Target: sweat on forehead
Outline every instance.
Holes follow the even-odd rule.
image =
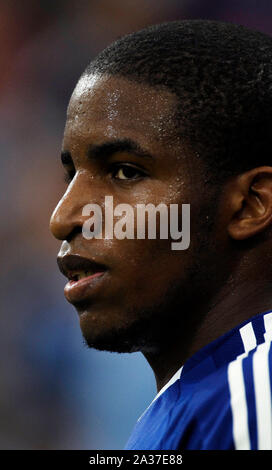
[[[177,102],[176,96],[168,90],[161,87],[155,87],[145,84],[141,84],[123,77],[116,76],[112,76],[105,74],[94,74],[92,75],[83,75],[80,79],[73,93],[68,107],[67,120],[77,122],[80,116],[86,120],[95,118],[96,122],[106,122],[118,126],[133,128],[137,128],[143,124],[156,133],[160,137],[173,137],[173,133]]]

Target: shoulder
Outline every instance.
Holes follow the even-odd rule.
[[[211,449],[263,450],[272,450],[272,350],[271,341],[267,340],[249,352],[242,354],[232,361],[204,377],[193,390],[188,401],[188,410],[190,429],[195,429],[186,445],[192,448]]]

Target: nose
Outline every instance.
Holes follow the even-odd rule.
[[[80,228],[81,230],[85,219],[82,215],[82,208],[89,200],[87,201],[88,195],[87,197],[88,191],[84,191],[84,179],[79,175],[75,175],[72,181],[68,187],[65,193],[57,205],[52,214],[50,221],[50,229],[55,238],[62,240],[67,240],[76,229]]]

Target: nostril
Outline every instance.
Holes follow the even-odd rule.
[[[67,242],[69,242],[78,234],[82,232],[82,227],[79,225],[75,225],[77,226],[74,226],[72,230],[66,237],[67,238],[65,238]]]

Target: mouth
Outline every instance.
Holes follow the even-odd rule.
[[[91,259],[85,258],[78,255],[64,255],[66,256],[56,258],[60,271],[69,279],[64,289],[64,293],[67,300],[72,304],[76,304],[85,300],[94,295],[101,286],[101,282],[108,270],[106,266]]]
[[[67,274],[69,275],[67,276],[71,284],[75,285],[74,284],[84,279],[89,278],[96,277],[96,276],[101,274],[101,272],[98,272],[84,271],[83,270],[76,273],[72,272]]]

